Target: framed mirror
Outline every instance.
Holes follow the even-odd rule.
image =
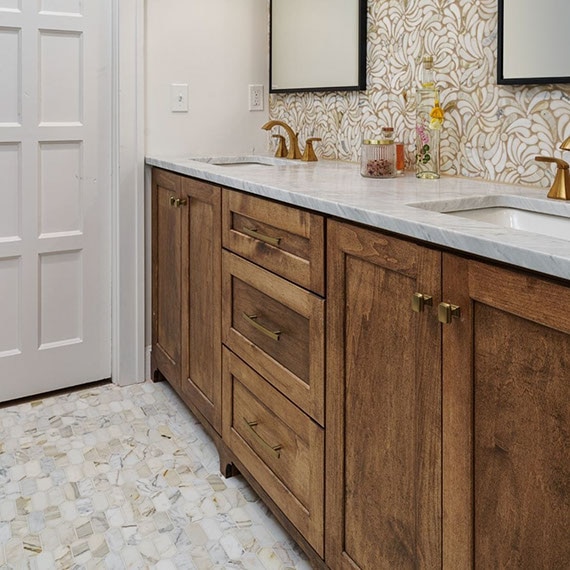
[[[570,24],[570,0],[498,0],[498,84],[523,84],[570,83],[570,51],[568,47],[568,32]]]
[[[270,0],[270,92],[328,91],[345,90],[364,90],[366,86],[366,56],[367,0]]]

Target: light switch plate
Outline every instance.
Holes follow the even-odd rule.
[[[170,97],[170,108],[172,112],[188,112],[188,84],[171,84]]]

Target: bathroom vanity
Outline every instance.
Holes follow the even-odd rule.
[[[570,284],[570,203],[546,200],[546,190],[448,177],[424,182],[410,175],[390,180],[362,179],[355,164],[330,161],[307,163],[255,157],[179,160],[149,157],[146,164],[152,166],[153,320],[152,370],[155,379],[166,378],[201,421],[219,447],[222,472],[229,476],[238,468],[318,567],[336,569],[563,567],[570,566]],[[491,206],[546,215],[544,224],[536,217],[524,231],[468,217]]]

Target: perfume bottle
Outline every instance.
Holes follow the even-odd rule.
[[[424,179],[438,179],[440,175],[440,135],[443,122],[443,112],[439,103],[439,91],[435,85],[435,80],[433,70],[433,56],[424,56],[422,63],[421,78],[421,88],[417,90],[416,97],[416,177]]]
[[[382,128],[382,135],[385,140],[389,140],[394,142],[395,146],[396,154],[396,175],[403,175],[405,169],[405,165],[404,144],[394,140],[394,131],[393,127],[386,126]]]

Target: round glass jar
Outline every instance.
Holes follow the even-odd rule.
[[[387,139],[365,139],[362,144],[361,151],[361,167],[360,171],[362,176],[373,178],[391,178],[397,176],[396,161],[396,146],[393,140]]]

